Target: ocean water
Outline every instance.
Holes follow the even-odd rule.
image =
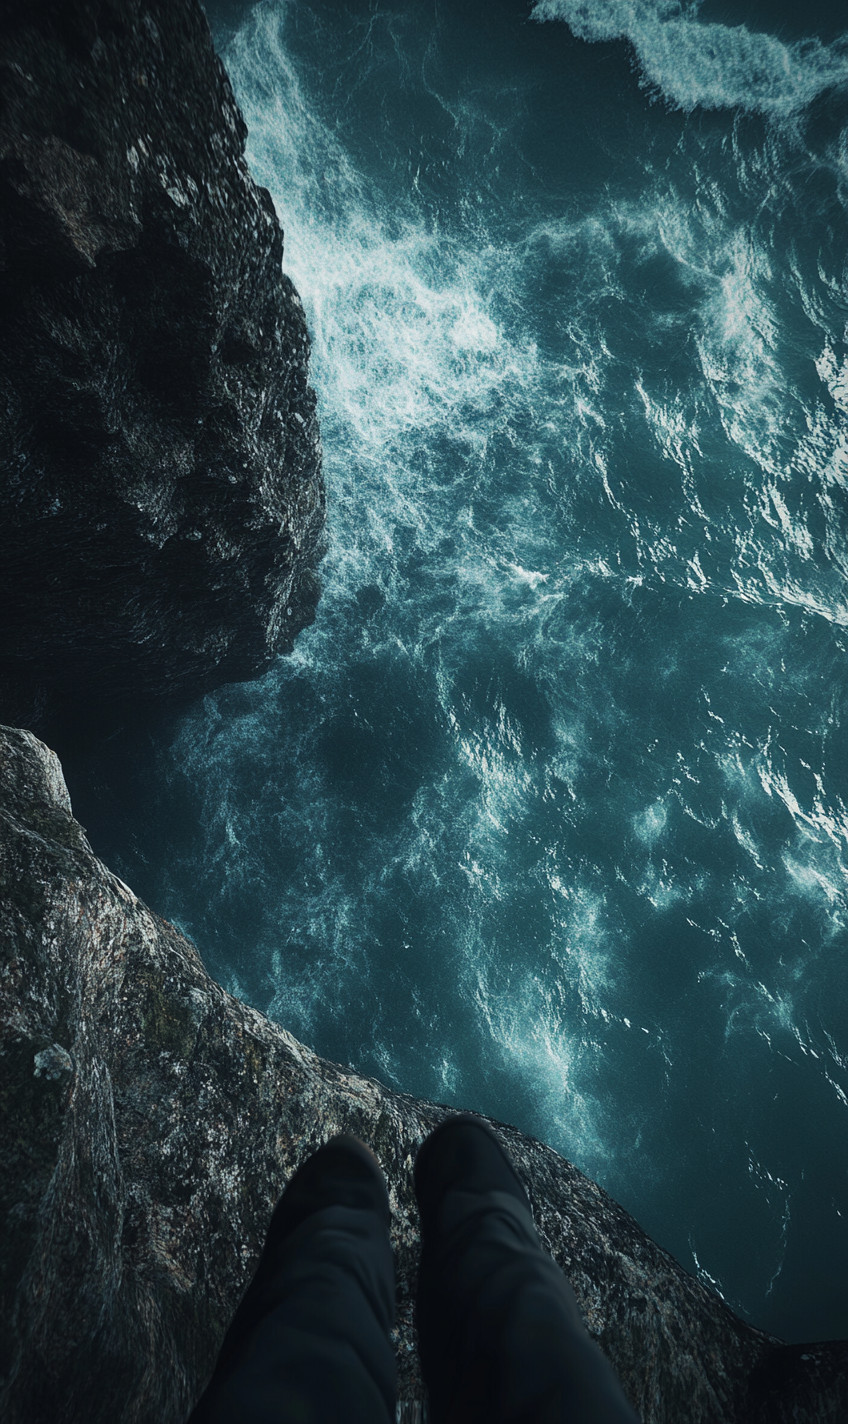
[[[155,744],[128,832],[93,831],[96,845],[153,905],[191,934],[216,977],[318,1050],[407,1091],[506,1119],[552,1144],[611,1191],[654,1237],[749,1320],[792,1341],[848,1334],[848,972],[848,18],[840,5],[721,4],[679,0],[267,0],[255,6],[218,2],[209,16],[250,130],[250,168],[271,191],[286,230],[286,263],[308,311],[326,462],[330,541],[317,623],[264,679],[207,697]]]

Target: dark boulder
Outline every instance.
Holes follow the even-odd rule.
[[[96,859],[73,816],[57,758],[29,733],[0,731],[0,1130],[3,1147],[0,1205],[0,1416],[10,1424],[55,1418],[66,1424],[180,1424],[209,1373],[219,1340],[254,1264],[274,1201],[294,1168],[320,1142],[341,1129],[356,1132],[377,1152],[389,1181],[399,1288],[398,1356],[403,1418],[413,1420],[423,1396],[411,1317],[419,1237],[410,1173],[417,1146],[448,1109],[405,1096],[319,1057],[210,980],[192,943],[146,907]],[[821,1424],[846,1418],[846,1345],[785,1346],[740,1321],[719,1297],[683,1271],[613,1200],[554,1151],[510,1127],[494,1124],[528,1189],[541,1236],[571,1278],[589,1328],[613,1362],[645,1424]]]
[[[172,702],[260,673],[314,616],[325,512],[314,394],[307,383],[308,337],[300,299],[282,270],[283,234],[269,194],[252,181],[244,159],[245,127],[197,0],[5,0],[0,21],[0,623],[0,709],[33,725],[49,725],[55,711]]]

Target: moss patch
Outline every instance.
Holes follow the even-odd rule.
[[[153,965],[147,965],[135,972],[135,983],[139,994],[141,1026],[146,1044],[152,1052],[168,1052],[184,1060],[190,1057],[197,1034],[197,1027],[191,1008],[176,997],[167,987],[163,973]]]

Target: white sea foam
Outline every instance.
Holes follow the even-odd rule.
[[[823,350],[815,363],[819,376],[829,391],[834,402],[844,413],[848,415],[848,357],[840,363],[830,343],[826,342]]]
[[[541,446],[525,443],[516,449],[516,459],[544,467],[544,445],[567,429],[575,451],[575,479],[583,484],[594,470],[612,507],[628,514],[642,569],[703,592],[795,602],[840,622],[847,618],[843,588],[846,565],[838,509],[825,508],[826,543],[835,571],[796,568],[814,554],[806,518],[788,506],[780,485],[787,477],[786,380],[773,350],[777,325],[767,288],[771,277],[768,252],[716,204],[701,200],[693,210],[682,195],[653,193],[643,208],[622,208],[533,227],[524,244],[508,250],[478,231],[462,242],[425,218],[413,195],[393,194],[390,206],[356,169],[335,132],[315,116],[286,50],[284,19],[264,6],[236,41],[230,61],[249,95],[250,159],[285,214],[288,265],[304,299],[312,327],[326,445],[336,492],[331,505],[332,559],[341,578],[328,588],[355,587],[366,571],[370,550],[382,553],[382,580],[391,574],[399,525],[413,528],[419,548],[434,554],[449,514],[433,484],[430,448],[447,437],[454,445],[453,478],[468,488],[466,548],[458,570],[468,596],[463,616],[484,614],[495,623],[505,610],[504,587],[494,574],[499,562],[525,568],[530,548],[506,545],[501,553],[482,549],[473,509],[477,480],[467,462],[484,463],[491,442],[532,409]],[[751,528],[705,519],[704,487],[713,482],[698,442],[704,403],[698,395],[659,399],[637,374],[635,383],[662,450],[682,471],[682,512],[692,511],[715,541],[709,574],[697,549],[687,550],[630,513],[610,481],[605,411],[599,397],[615,364],[601,331],[568,318],[574,361],[543,355],[530,332],[505,328],[495,305],[509,306],[525,261],[542,244],[574,260],[576,311],[590,292],[616,285],[619,245],[635,237],[650,254],[669,255],[681,271],[708,283],[697,339],[706,386],[718,404],[727,437],[770,477]],[[816,412],[813,426],[799,434],[792,462],[840,469],[847,459],[844,427]],[[617,25],[626,8],[598,8],[605,26]],[[761,536],[764,520],[781,535],[773,551]],[[657,23],[668,23],[673,7],[659,8]],[[519,508],[517,527],[526,542],[527,522]],[[336,452],[344,450],[344,463],[333,469]]]
[[[603,896],[590,888],[572,883],[566,891],[558,886],[565,904],[557,917],[556,976],[498,963],[483,945],[467,959],[464,980],[490,1036],[490,1052],[526,1085],[545,1121],[548,1137],[599,1174],[611,1163],[608,1111],[587,1085],[602,1078],[608,1024],[626,1021],[605,1007],[614,973],[611,946],[617,937],[621,953],[621,937],[614,934]],[[576,994],[582,1010],[582,1030],[578,1033],[566,1000]]]
[[[702,548],[687,555],[685,532],[669,543],[666,518],[657,532],[643,521],[638,530],[641,565],[698,592],[720,592],[751,601],[797,605],[842,626],[848,621],[845,587],[848,565],[838,488],[844,487],[848,473],[848,438],[841,406],[846,376],[834,353],[832,333],[839,306],[810,300],[810,282],[797,273],[797,285],[782,290],[780,311],[775,298],[774,264],[780,258],[762,232],[730,219],[702,181],[699,203],[689,206],[674,192],[656,190],[652,205],[614,213],[619,231],[637,237],[645,253],[671,258],[682,273],[697,277],[704,289],[693,327],[704,385],[654,391],[647,377],[638,374],[634,382],[648,425],[665,460],[679,469],[682,518],[701,528]],[[811,325],[810,341],[825,341],[815,366],[838,411],[801,399],[786,377],[783,337],[787,299],[803,310]],[[715,458],[703,440],[717,409],[727,440],[745,456],[731,498],[715,482]],[[772,185],[770,223],[785,221],[793,199]],[[745,186],[771,181],[767,173],[743,175]]]
[[[667,809],[660,801],[649,806],[635,817],[633,823],[637,836],[651,848],[661,836],[665,828],[668,817]]]
[[[823,928],[819,932],[827,944],[848,926],[848,810],[838,795],[826,792],[821,776],[813,777],[814,789],[803,805],[792,786],[785,756],[772,743],[771,736],[754,752],[721,753],[718,768],[728,788],[732,788],[730,820],[737,840],[750,857],[758,871],[767,870],[775,916],[785,913],[792,901],[806,901],[821,915]],[[782,851],[781,864],[787,874],[777,876],[767,843],[758,837],[749,821],[750,811],[761,803],[761,793],[785,806],[793,835]],[[807,962],[808,950],[800,950],[802,961]]]
[[[738,108],[786,119],[809,105],[822,91],[848,83],[848,35],[828,46],[813,38],[789,44],[770,34],[750,31],[745,25],[732,26],[698,21],[699,0],[536,0],[531,16],[538,21],[563,21],[579,38],[592,42],[626,39],[632,44],[643,78],[675,106],[687,112],[699,107],[710,109]]]

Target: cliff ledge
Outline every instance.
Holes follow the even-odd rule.
[[[0,1193],[0,1413],[11,1424],[56,1417],[65,1424],[180,1424],[208,1376],[222,1333],[252,1270],[275,1199],[298,1163],[322,1141],[342,1129],[360,1135],[378,1154],[390,1185],[399,1294],[398,1354],[402,1416],[411,1420],[423,1396],[411,1317],[419,1237],[410,1168],[418,1145],[448,1109],[406,1096],[319,1057],[210,980],[192,943],[147,907],[95,857],[73,815],[57,757],[29,732],[0,730],[0,1129],[5,1151]],[[843,1344],[786,1347],[740,1321],[720,1298],[684,1272],[612,1199],[551,1149],[503,1124],[494,1124],[526,1183],[541,1236],[571,1279],[589,1328],[609,1356],[646,1424],[817,1424],[846,1417],[848,1347]]]

